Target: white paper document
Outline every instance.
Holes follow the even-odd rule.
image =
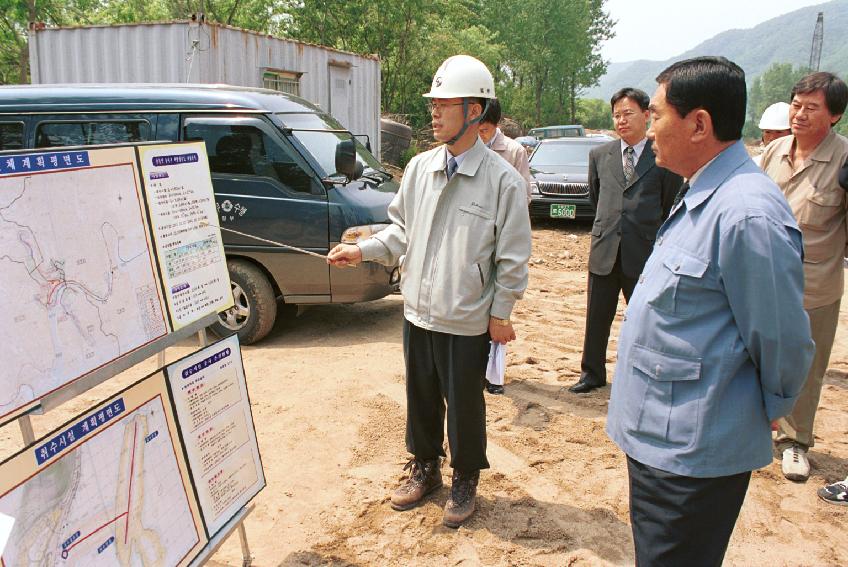
[[[13,517],[0,513],[0,555],[2,555],[14,525],[15,521]]]
[[[501,343],[491,342],[489,357],[486,374],[486,378],[489,383],[497,385],[504,385],[505,363],[506,345]]]

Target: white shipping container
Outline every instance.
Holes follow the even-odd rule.
[[[253,87],[271,87],[298,95],[322,107],[354,134],[369,135],[373,153],[380,158],[380,64],[378,56],[363,56],[326,47],[283,39],[222,25],[189,21],[175,22],[31,29],[29,39],[31,78],[33,84],[80,83],[215,83]]]

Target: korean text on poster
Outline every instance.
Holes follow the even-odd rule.
[[[221,235],[217,223],[217,215],[205,147],[202,142],[194,143],[141,146],[139,150],[153,233],[169,308],[174,328],[179,329],[211,313],[217,313],[232,306],[233,302]]]

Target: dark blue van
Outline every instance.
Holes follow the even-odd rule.
[[[205,85],[41,85],[0,87],[0,150],[24,149],[147,141],[205,141],[221,227],[323,254],[340,242],[354,242],[388,226],[387,207],[399,187],[362,142],[314,104],[292,95],[263,89]],[[255,343],[269,333],[277,317],[300,304],[349,303],[382,298],[397,288],[398,271],[367,262],[354,269],[330,268],[323,259],[288,250],[252,238],[222,231],[236,306],[221,315],[216,332],[237,331],[243,344]],[[354,166],[337,172],[339,154]]]

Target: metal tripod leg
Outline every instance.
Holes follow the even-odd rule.
[[[243,556],[243,560],[242,567],[250,567],[252,564],[252,557],[250,553],[246,532],[243,521],[238,525],[238,532]]]
[[[29,415],[25,415],[17,419],[21,430],[23,440],[25,445],[31,445],[35,440],[35,436],[30,417]]]

